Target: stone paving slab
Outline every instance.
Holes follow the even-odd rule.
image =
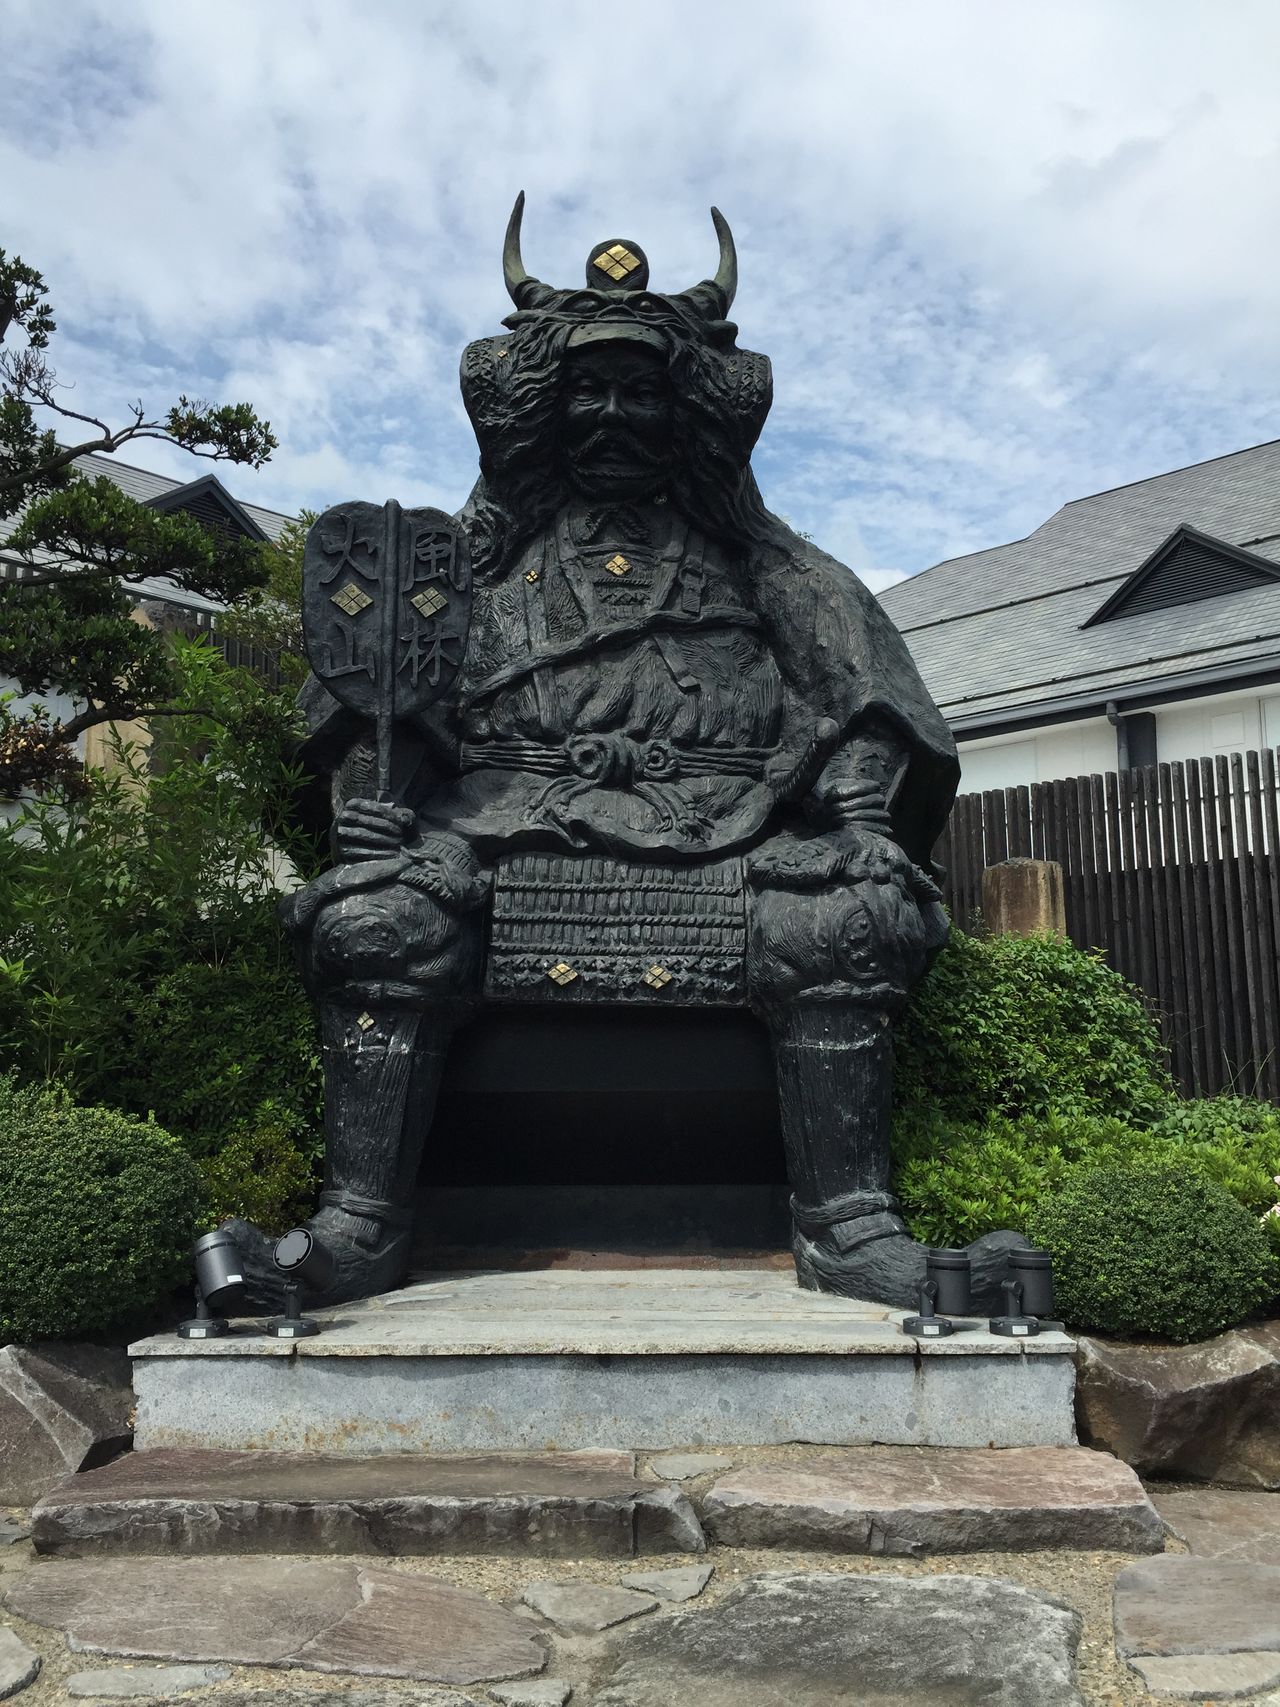
[[[691,1503],[678,1489],[636,1480],[634,1454],[619,1451],[539,1452],[479,1455],[380,1454],[370,1457],[314,1453],[154,1450],[135,1453],[66,1481],[39,1502],[32,1514],[36,1550],[76,1557],[92,1554],[304,1553],[391,1556],[480,1553],[529,1554],[554,1557],[629,1557],[641,1553],[703,1551],[706,1543]]]
[[[76,1673],[66,1679],[65,1687],[69,1696],[76,1699],[119,1700],[166,1700],[182,1692],[225,1681],[232,1675],[227,1667],[189,1665],[162,1667],[114,1667]]]
[[[1280,1565],[1280,1494],[1242,1490],[1206,1489],[1162,1489],[1157,1483],[1148,1490],[1156,1510],[1174,1534],[1197,1556]]]
[[[72,1650],[137,1658],[256,1665],[403,1678],[463,1685],[535,1675],[545,1670],[546,1655],[525,1621],[481,1595],[428,1576],[338,1562],[275,1558],[62,1561],[41,1564],[9,1589],[5,1604],[15,1616],[65,1632]]]
[[[1013,1448],[1002,1450],[869,1447],[814,1455],[801,1461],[749,1464],[716,1481],[701,1502],[704,1525],[712,1541],[733,1547],[774,1547],[915,1556],[931,1552],[994,1551],[1052,1547],[1158,1552],[1164,1548],[1164,1527],[1132,1469],[1107,1455],[1080,1448]]]
[[[523,1603],[562,1631],[574,1634],[594,1634],[652,1611],[659,1603],[654,1596],[626,1588],[583,1581],[533,1583],[524,1591]]]
[[[657,1596],[661,1600],[676,1603],[686,1602],[700,1595],[712,1577],[714,1567],[708,1564],[629,1573],[622,1578],[622,1586]]]
[[[1207,1696],[1217,1700],[1257,1697],[1257,1692],[1280,1683],[1280,1653],[1236,1653],[1238,1654],[1135,1658],[1129,1662],[1152,1693],[1203,1700]]]
[[[0,1625],[0,1700],[8,1699],[29,1686],[38,1676],[42,1663],[41,1657],[32,1649],[7,1625]]]
[[[1083,1707],[1074,1672],[1082,1621],[1076,1613],[1043,1596],[999,1579],[958,1576],[920,1578],[782,1574],[755,1578],[732,1590],[717,1606],[642,1621],[613,1638],[606,1676],[591,1698],[594,1707],[841,1707],[859,1700],[888,1707]]]
[[[1169,1555],[1135,1562],[1120,1572],[1113,1589],[1116,1650],[1126,1659],[1153,1656],[1209,1655],[1280,1651],[1280,1566],[1182,1556]]]

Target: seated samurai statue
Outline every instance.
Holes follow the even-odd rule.
[[[470,621],[449,690],[416,718],[397,798],[375,798],[369,737],[314,680],[303,693],[314,727],[348,728],[334,761],[336,866],[283,904],[321,1021],[326,1089],[327,1184],[309,1230],[334,1260],[330,1303],[396,1287],[408,1271],[414,1188],[451,1036],[484,1003],[750,1006],[772,1035],[800,1285],[895,1306],[915,1304],[926,1263],[888,1188],[892,1024],[948,933],[930,856],[957,789],[954,742],[890,619],[853,574],[765,509],[749,461],[772,399],[769,360],[739,347],[729,315],[738,266],[728,225],[713,211],[721,252],[715,276],[676,295],[651,292],[644,253],[633,241],[600,243],[588,258],[586,288],[555,289],[527,274],[520,256],[521,197],[506,235],[505,279],[515,305],[505,333],[470,344],[462,358],[461,392],[480,447],[481,478],[458,518],[473,568]],[[230,1223],[260,1303],[279,1299],[269,1240],[245,1222]],[[971,1247],[975,1304],[993,1302],[1014,1235],[992,1235]]]

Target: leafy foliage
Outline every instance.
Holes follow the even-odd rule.
[[[315,512],[303,510],[298,518],[286,524],[279,538],[264,551],[267,574],[266,584],[250,593],[235,609],[228,611],[219,625],[225,634],[265,649],[275,656],[283,681],[299,689],[309,672],[304,643],[302,617],[303,577],[303,555],[307,533],[316,519]]]
[[[264,1133],[282,1164],[286,1142],[296,1154],[281,1189],[294,1197],[319,1154],[319,1063],[312,1016],[275,913],[281,891],[317,870],[320,850],[290,824],[290,798],[303,779],[289,757],[297,730],[293,706],[244,671],[231,668],[208,643],[178,641],[174,653],[180,706],[194,713],[171,721],[149,756],[120,744],[114,772],[89,771],[76,797],[34,801],[14,823],[0,827],[0,1062],[28,1080],[58,1079],[80,1098],[159,1118],[195,1156],[209,1163],[232,1138],[243,1147]],[[227,1175],[214,1170],[209,1181],[216,1190]]]
[[[154,1124],[133,1119],[111,1109],[76,1106],[62,1087],[17,1085],[8,1077],[0,1079],[0,1342],[73,1336],[107,1329],[163,1300],[185,1278],[200,1205],[200,1182],[195,1168],[178,1141]]]
[[[1222,1186],[1177,1160],[1114,1163],[1078,1171],[1044,1198],[1033,1214],[1028,1230],[1035,1241],[1053,1253],[1057,1302],[1067,1320],[1077,1326],[1116,1334],[1149,1333],[1180,1344],[1209,1337],[1242,1320],[1275,1295],[1277,1283],[1276,1261],[1257,1222]]]
[[[1149,1121],[1174,1093],[1156,1028],[1136,992],[1098,957],[1054,936],[975,938],[955,930],[950,943],[916,992],[895,1037],[895,1099],[899,1128],[943,1122],[982,1123],[992,1116],[1099,1115]]]
[[[0,583],[0,672],[15,679],[23,695],[65,692],[80,708],[67,720],[53,723],[42,709],[19,714],[9,705],[0,734],[0,782],[9,790],[36,792],[61,784],[75,764],[75,741],[90,726],[172,713],[177,684],[163,639],[135,621],[121,582],[165,575],[178,587],[233,602],[268,581],[265,548],[225,530],[206,529],[187,514],[162,514],[126,494],[108,477],[87,478],[75,470],[76,459],[90,451],[108,455],[137,440],[156,439],[211,459],[258,467],[270,457],[277,440],[247,404],[213,405],[185,397],[154,417],[138,402],[126,424],[117,428],[69,406],[47,353],[56,324],[38,271],[0,251],[0,519],[16,519],[5,540],[6,556],[24,566],[23,578]],[[73,442],[63,443],[57,434],[71,423]]]

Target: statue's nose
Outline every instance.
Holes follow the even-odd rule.
[[[610,388],[603,398],[600,413],[602,420],[609,421],[619,421],[625,418],[625,410],[622,396],[619,390],[615,388]]]

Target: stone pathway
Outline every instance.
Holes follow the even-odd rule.
[[[377,1567],[291,1558],[287,1559],[213,1559],[60,1561],[23,1577],[5,1596],[8,1612],[36,1624],[63,1630],[78,1650],[131,1657],[224,1662],[467,1684],[539,1674],[546,1666],[546,1653],[524,1621],[480,1595],[438,1580]]]
[[[913,1581],[890,1576],[859,1578],[812,1574],[758,1578],[733,1590],[711,1617],[693,1610],[649,1622],[617,1641],[593,1707],[666,1707],[695,1699],[701,1707],[832,1707],[849,1702],[851,1678],[870,1701],[892,1701],[895,1707],[986,1707],[1083,1707],[1075,1679],[1075,1657],[1082,1625],[1077,1614],[1017,1585],[963,1576],[942,1576]]]
[[[1188,1556],[1168,1555],[1131,1564],[1116,1579],[1114,1602],[1116,1647],[1151,1690],[1176,1698],[1226,1700],[1280,1689],[1280,1495],[1208,1488],[1154,1488],[1153,1502],[1177,1538],[1191,1550]],[[1268,1694],[1272,1707],[1280,1707],[1280,1694]]]
[[[816,1453],[791,1463],[758,1462],[717,1480],[700,1504],[709,1538],[722,1545],[806,1548],[899,1555],[1064,1546],[1152,1552],[1163,1549],[1165,1528],[1131,1468],[1104,1454],[1069,1448],[1016,1448],[986,1452],[960,1449],[881,1447]]]
[[[1172,1707],[1250,1697],[1258,1707],[1280,1707],[1280,1559],[1275,1558],[1277,1495],[1158,1484],[1149,1499],[1125,1468],[1104,1455],[1066,1449],[942,1450],[800,1448],[632,1454],[515,1454],[461,1460],[382,1460],[376,1472],[416,1477],[417,1522],[438,1515],[450,1534],[497,1538],[499,1510],[525,1554],[488,1544],[419,1557],[368,1552],[350,1558],[162,1554],[37,1558],[30,1543],[0,1545],[0,1589],[31,1702],[175,1699],[174,1667],[194,1667],[197,1707],[835,1707],[852,1676],[879,1707]],[[147,1508],[147,1454],[113,1468],[123,1500],[114,1516],[103,1498],[107,1472],[85,1472],[72,1485],[87,1497],[46,1504],[89,1530],[91,1513],[112,1520],[130,1514],[162,1545],[160,1510]],[[310,1489],[291,1481],[290,1454],[266,1455],[256,1466],[258,1506],[342,1541],[315,1496],[316,1459],[309,1459]],[[648,1493],[682,1500],[709,1532],[710,1552],[658,1554],[639,1532]],[[234,1453],[203,1464],[206,1540],[233,1506],[242,1466]],[[359,1460],[343,1460],[341,1492],[368,1503],[372,1487]],[[181,1543],[193,1531],[195,1509],[172,1509],[176,1483],[160,1490]],[[1134,1560],[1132,1549],[1160,1545],[1159,1511],[1175,1533],[1169,1553]],[[610,1511],[619,1502],[626,1521],[592,1517],[576,1473]],[[732,1546],[719,1513],[746,1524]],[[1112,1547],[1066,1547],[1064,1541],[1110,1538]],[[540,1523],[553,1550],[534,1557]],[[231,1545],[241,1546],[252,1529],[229,1527]],[[471,1501],[466,1531],[451,1513]]]
[[[674,1487],[637,1479],[635,1454],[621,1451],[539,1452],[457,1455],[355,1455],[172,1449],[129,1453],[105,1467],[68,1478],[37,1504],[32,1517],[35,1544],[42,1553],[201,1554],[315,1552],[374,1556],[529,1553],[539,1557],[630,1557],[636,1553],[700,1551],[706,1544],[688,1497]]]
[[[141,1451],[67,1480],[36,1504],[32,1521],[36,1550],[75,1558],[96,1554],[317,1553],[381,1556],[512,1554],[581,1559],[706,1550],[706,1539],[730,1547],[777,1547],[906,1556],[1064,1546],[1150,1552],[1163,1547],[1164,1526],[1131,1468],[1105,1454],[1072,1447],[972,1448],[858,1447],[807,1450],[743,1449],[734,1454],[658,1454],[641,1475],[632,1452],[353,1455],[170,1449]],[[679,1481],[658,1479],[674,1462]]]
[[[1280,1494],[1210,1488],[1151,1489],[1153,1505],[1175,1536],[1185,1543],[1193,1554],[1210,1558],[1252,1561],[1262,1564],[1280,1564]]]

